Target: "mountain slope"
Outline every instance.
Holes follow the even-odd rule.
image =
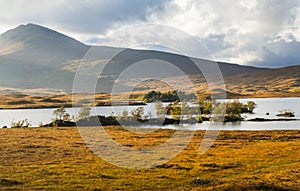
[[[91,47],[65,35],[41,26],[32,24],[21,25],[0,35],[0,87],[10,87],[23,89],[34,88],[46,88],[61,89],[65,91],[70,92],[72,88],[75,72],[80,61],[86,53]],[[104,55],[112,50],[122,51],[114,58],[113,58],[105,68],[102,75],[106,77],[99,80],[102,84],[98,87],[97,91],[102,92],[109,92],[116,79],[120,73],[137,62],[137,61],[154,59],[167,61],[173,64],[182,70],[186,75],[196,75],[198,80],[197,83],[201,83],[205,81],[201,73],[196,66],[192,63],[188,57],[180,55],[163,52],[146,50],[118,49],[110,47],[92,47],[97,51]],[[227,78],[234,76],[253,72],[266,71],[267,69],[258,68],[233,64],[218,62],[218,64],[224,77]],[[210,64],[211,61],[199,59],[193,59],[198,65]],[[175,74],[166,72],[166,77],[175,77]],[[124,86],[130,86],[130,84],[121,84]],[[149,69],[153,68],[150,64]]]
[[[110,65],[106,68],[106,72],[112,74],[118,74],[134,63],[152,59],[153,60],[157,59],[158,60],[162,60],[173,64],[176,66],[186,74],[188,75],[193,74],[199,74],[199,68],[195,64],[200,66],[202,65],[215,63],[213,61],[195,58],[191,58],[184,56],[176,54],[164,52],[155,51],[151,50],[142,50],[124,49],[115,57],[111,61],[108,65]],[[217,62],[218,65],[224,77],[229,76],[255,71],[261,70],[265,70],[265,68],[258,68],[250,66],[246,66],[235,64],[231,64],[223,62]],[[98,47],[100,53],[104,47]]]
[[[16,28],[6,32],[0,36],[0,69],[1,73],[0,78],[0,86],[20,88],[51,88],[66,89],[70,90],[74,76],[73,73],[61,70],[62,64],[71,59],[78,59],[83,57],[83,56],[90,47],[78,41],[55,31],[44,27],[32,24],[25,25],[21,25]]]
[[[9,58],[14,58],[19,57],[28,61],[32,62],[46,65],[54,61],[69,60],[67,59],[81,58],[85,53],[89,47],[78,41],[62,34],[47,28],[38,25],[30,24],[25,25],[21,25],[14,29],[8,31],[0,36],[0,55],[5,56]]]
[[[260,71],[255,71],[232,76],[226,78],[225,80],[227,87],[227,89],[231,91],[236,93],[245,95],[247,97],[277,97],[300,96],[300,65],[291,66],[282,68],[272,69]]]

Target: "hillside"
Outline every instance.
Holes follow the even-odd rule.
[[[80,61],[91,46],[86,45],[72,38],[42,26],[31,24],[21,25],[0,35],[0,93],[21,93],[28,92],[42,94],[41,89],[48,90],[45,92],[70,92],[72,88],[74,76]],[[106,77],[100,79],[101,83],[96,91],[101,92],[109,92],[114,83],[114,79],[124,70],[136,62],[142,59],[158,59],[170,62],[182,70],[188,75],[198,75],[203,79],[199,71],[188,57],[164,52],[145,50],[119,49],[123,51],[107,65],[102,75]],[[218,63],[223,75],[226,77],[249,72],[263,70],[263,69],[247,66],[243,66],[234,64],[222,63]],[[108,47],[92,47],[98,52],[104,55],[117,48]],[[208,64],[212,61],[195,59],[197,64]],[[174,74],[167,72],[165,77],[174,77]],[[120,84],[125,87],[128,87],[128,84]]]
[[[89,47],[71,38],[50,29],[40,26],[32,24],[28,24],[26,25],[21,25],[16,28],[6,32],[0,36],[0,69],[1,73],[0,78],[0,86],[4,87],[24,89],[35,88],[47,88],[64,89],[67,87],[72,85],[73,74],[65,71],[61,71],[62,64],[70,59],[77,59],[82,57],[88,49]]]
[[[72,38],[57,32],[48,28],[43,27],[38,25],[30,24],[26,25],[21,25],[15,28],[4,33],[0,36],[0,55],[9,58],[22,58],[22,60],[40,65],[45,65],[55,67],[59,62],[63,60],[67,60],[76,58],[78,59],[82,57],[88,49],[90,47]]]
[[[209,92],[205,78],[196,66],[209,66],[212,61],[195,58],[190,58],[181,55],[150,50],[138,50],[99,46],[89,46],[63,34],[42,26],[31,24],[21,25],[0,35],[0,94],[7,94],[48,95],[70,93],[72,90],[74,77],[78,66],[87,52],[92,48],[97,54],[101,54],[104,59],[108,59],[112,52],[118,52],[117,56],[110,60],[99,77],[96,92],[100,92],[107,93],[111,92],[113,85],[118,84],[121,93],[129,88],[134,90],[136,97],[152,89],[163,91],[171,90],[172,88],[158,80],[150,80],[145,77],[144,71],[151,73],[156,72],[163,76],[162,80],[166,80],[174,83],[178,87],[189,90],[195,86],[200,95],[207,96]],[[274,69],[261,68],[221,62],[217,62],[219,67],[225,80],[227,95],[230,97],[275,97],[300,96],[300,65]],[[163,61],[171,63],[185,73],[191,80],[194,84],[188,84],[183,76],[168,70],[160,70],[155,67],[155,64]],[[143,68],[136,69],[134,75],[127,76],[127,79],[115,81],[123,71],[140,62],[144,63]],[[98,71],[94,64],[90,64],[90,71]],[[103,59],[96,62],[102,64]],[[153,60],[159,60],[154,63]]]
[[[227,77],[225,81],[227,86],[227,90],[238,94],[242,94],[246,97],[283,97],[300,96],[300,65],[295,66],[291,66],[282,68],[272,69],[260,71],[255,71]]]

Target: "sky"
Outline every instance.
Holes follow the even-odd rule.
[[[8,1],[0,0],[0,34],[21,24],[33,23],[48,27],[72,37],[87,44],[93,44],[107,35],[124,28],[136,25],[149,23],[169,26],[183,31],[198,39],[209,51],[212,57],[216,60],[221,61],[261,67],[270,67],[274,68],[292,65],[300,64],[300,0],[294,0],[213,0],[108,0],[53,0],[49,1],[33,0],[16,0]]]

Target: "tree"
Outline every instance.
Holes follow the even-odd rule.
[[[69,113],[65,113],[63,116],[63,120],[66,121],[70,121],[71,119],[70,118],[70,114]]]
[[[80,110],[78,114],[78,119],[84,119],[90,117],[91,109],[88,105],[83,105]]]
[[[211,100],[207,100],[201,99],[199,101],[199,105],[201,114],[210,114],[212,109],[212,106],[213,104]]]
[[[252,113],[253,111],[256,107],[257,106],[254,101],[248,101],[247,103],[247,107],[249,112]]]
[[[53,111],[53,115],[55,116],[55,120],[62,120],[65,114],[66,114],[66,110],[64,106],[62,105],[61,107],[56,109],[56,110]]]
[[[242,111],[243,104],[238,101],[239,100],[235,100],[231,102],[229,102],[227,103],[226,108],[226,113],[229,115],[227,116],[238,118],[240,118],[240,115]]]
[[[143,107],[139,107],[131,111],[131,116],[132,114],[133,118],[137,120],[138,119],[142,119],[142,117],[144,114],[144,108]]]
[[[181,117],[182,113],[182,109],[180,104],[179,101],[175,101],[171,106],[170,110],[169,111],[170,116],[171,114],[172,119],[179,120]]]

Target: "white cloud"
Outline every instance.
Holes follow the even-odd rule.
[[[29,0],[15,0],[8,3],[0,0],[0,32],[16,26],[22,23],[26,23],[31,22],[47,26],[88,43],[94,43],[98,38],[102,38],[107,33],[118,29],[124,27],[142,23],[154,23],[172,26],[184,31],[200,39],[206,46],[217,60],[262,66],[269,66],[271,67],[295,64],[299,64],[300,58],[297,57],[299,51],[300,35],[300,13],[299,0],[290,0],[286,1],[278,0],[242,0],[238,1],[234,0],[212,0],[208,1],[204,0],[172,0],[168,1],[154,0],[132,0],[128,1],[116,0],[107,1],[103,0],[55,0],[51,1]],[[125,35],[124,40],[128,40]]]
[[[287,52],[283,52],[285,46],[290,46],[290,42],[294,41],[300,43],[299,23],[300,19],[299,2],[298,0],[285,1],[275,0],[258,1],[254,0],[245,0],[241,1],[229,0],[225,1],[221,0],[201,1],[203,0],[192,0],[182,5],[182,1],[176,0],[166,4],[165,12],[154,13],[148,17],[151,22],[166,24],[181,29],[199,37],[202,41],[210,50],[214,57],[218,60],[241,63],[239,64],[257,64],[261,66],[272,66],[272,60],[268,60],[269,51],[274,44],[270,44],[269,41],[283,40],[287,43],[279,43],[283,48],[274,54],[278,57]],[[298,64],[295,59],[290,64]],[[286,62],[280,65],[286,65]]]

